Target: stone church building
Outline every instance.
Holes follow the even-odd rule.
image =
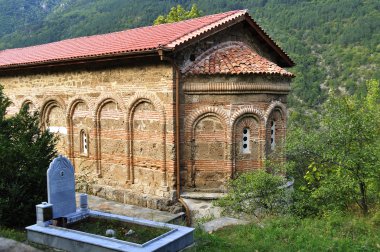
[[[283,68],[294,66],[293,61],[260,27],[245,10],[237,10],[174,23],[139,28],[106,34],[71,39],[35,46],[0,51],[0,83],[13,103],[8,113],[13,114],[26,105],[30,111],[38,110],[41,118],[41,127],[59,135],[58,151],[70,159],[75,167],[78,190],[110,199],[151,208],[166,210],[175,203],[182,193],[194,191],[215,192],[225,191],[227,181],[241,172],[263,168],[265,159],[284,140],[286,125],[286,106],[292,74]]]

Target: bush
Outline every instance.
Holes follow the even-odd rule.
[[[6,116],[6,110],[10,103],[9,99],[4,95],[0,85],[0,187],[0,225],[11,227],[19,227],[31,224],[35,222],[35,205],[47,199],[46,171],[51,161],[56,156],[55,144],[57,140],[52,133],[47,131],[41,132],[39,125],[39,117],[37,113],[31,115],[26,108],[22,109],[19,113],[12,117]]]
[[[228,187],[229,187],[228,194],[224,197],[218,200],[216,204],[224,209],[225,212],[230,213],[243,213],[257,215],[257,213],[268,214],[277,214],[285,211],[288,204],[287,195],[285,191],[286,189],[281,186],[284,184],[284,177],[270,174],[262,170],[255,171],[244,173],[234,180],[230,180]]]

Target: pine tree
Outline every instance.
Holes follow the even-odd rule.
[[[4,95],[2,87],[0,85],[0,187],[0,225],[9,226],[20,227],[31,224],[35,222],[35,205],[47,200],[46,171],[51,161],[56,155],[55,145],[57,140],[53,134],[47,131],[40,130],[38,113],[30,113],[26,107],[22,109],[18,114],[10,117],[6,115],[6,111],[12,102]]]

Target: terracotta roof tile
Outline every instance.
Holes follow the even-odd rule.
[[[35,65],[47,63],[63,62],[76,59],[89,59],[98,57],[127,54],[132,53],[142,53],[161,49],[173,50],[182,44],[222,25],[231,22],[233,23],[247,18],[253,22],[246,10],[237,10],[233,11],[196,18],[175,23],[144,27],[106,34],[69,39],[51,43],[28,47],[0,51],[0,68],[8,68],[26,65]],[[271,41],[272,46],[278,49],[288,62],[292,60],[265,34],[264,36]],[[261,31],[263,30],[257,26]]]
[[[208,75],[217,74],[262,74],[279,75],[293,77],[294,75],[263,57],[242,42],[226,42],[208,50],[201,55],[191,64],[185,67],[182,71],[185,75],[194,74],[204,74]]]

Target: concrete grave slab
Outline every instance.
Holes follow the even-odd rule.
[[[147,242],[140,244],[119,240],[112,238],[64,228],[56,227],[51,225],[47,227],[36,225],[26,227],[27,231],[28,240],[55,248],[62,249],[66,251],[71,251],[106,252],[117,251],[140,252],[153,251],[172,252],[179,251],[193,244],[194,240],[194,228],[186,227],[167,223],[163,223],[147,220],[95,211],[89,210],[88,215],[95,217],[99,217],[108,218],[153,227],[169,228],[170,231]]]

